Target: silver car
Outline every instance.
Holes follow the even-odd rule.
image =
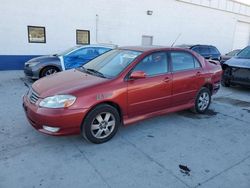
[[[92,45],[76,46],[59,54],[56,54],[47,56],[43,56],[35,58],[32,59],[25,63],[24,70],[25,75],[30,78],[33,79],[38,79],[45,76],[53,74],[57,72],[79,67],[85,64],[91,60],[104,53],[108,51],[117,47],[116,45],[108,45],[104,44],[106,45]]]

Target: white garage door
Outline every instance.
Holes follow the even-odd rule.
[[[233,49],[241,49],[247,46],[248,44],[249,46],[250,38],[250,24],[242,22],[237,22],[237,25],[236,26],[234,40]]]

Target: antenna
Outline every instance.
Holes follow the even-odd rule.
[[[180,33],[172,44],[171,47],[173,47],[181,35],[181,33]]]

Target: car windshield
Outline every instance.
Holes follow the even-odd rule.
[[[81,46],[75,46],[62,52],[55,55],[62,56],[63,56],[71,52],[72,51],[73,51],[80,47]]]
[[[237,54],[237,57],[242,58],[250,59],[250,46],[247,47],[241,51]]]
[[[107,52],[100,56],[92,60],[83,66],[84,69],[96,72],[108,78],[113,78],[117,76],[134,60],[143,52],[134,51],[130,50],[125,50],[115,49],[117,50],[112,50],[108,52]]]
[[[234,50],[230,52],[225,55],[231,56],[234,56],[241,50]]]

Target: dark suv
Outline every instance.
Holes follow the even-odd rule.
[[[203,57],[207,59],[218,60],[219,62],[221,54],[218,49],[214,46],[210,45],[179,45],[178,47],[191,49],[192,50],[203,56]]]

